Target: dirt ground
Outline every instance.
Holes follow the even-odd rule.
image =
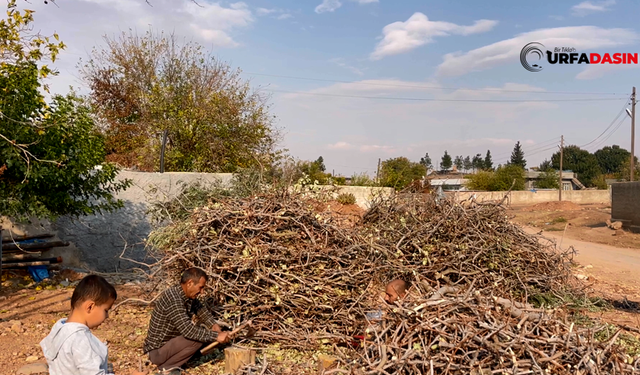
[[[605,221],[610,217],[610,208],[600,205],[579,206],[566,202],[560,203],[555,202],[533,206],[509,208],[508,213],[530,233],[540,232],[565,247],[573,246],[578,252],[576,259],[578,265],[575,270],[576,277],[585,282],[588,294],[606,299],[614,307],[585,313],[608,322],[640,329],[640,281],[635,270],[640,268],[640,235],[621,231],[614,231],[606,227]],[[3,374],[13,375],[21,367],[28,363],[45,362],[39,343],[49,332],[52,325],[59,319],[67,315],[74,284],[82,275],[66,271],[56,276],[49,284],[36,284],[25,274],[3,273],[0,295],[0,363]],[[155,370],[141,350],[150,316],[150,308],[126,304],[112,310],[108,319],[93,334],[109,344],[111,361],[117,374],[127,374],[141,365],[149,371]],[[268,363],[280,365],[273,369],[278,373],[303,374],[317,373],[315,354],[282,349],[275,345],[263,349]],[[224,373],[220,350],[197,362],[191,363],[185,374],[220,374]],[[117,284],[118,302],[130,297],[148,299],[142,284],[135,281],[110,280]],[[348,222],[356,222],[362,214],[362,210],[352,205],[344,206],[332,201],[319,212],[343,214]]]
[[[615,308],[592,312],[587,315],[600,318],[609,323],[640,328],[640,234],[619,230],[611,230],[605,222],[611,217],[611,208],[605,205],[579,205],[569,202],[547,202],[535,205],[511,207],[508,211],[513,221],[524,226],[529,233],[538,233],[555,241],[563,249],[570,247],[576,250],[575,260],[578,264],[575,270],[576,276],[585,282],[591,295],[601,297],[609,301]]]
[[[55,322],[69,314],[70,301],[74,286],[82,275],[78,274],[72,278],[57,277],[50,283],[36,285],[31,278],[23,273],[11,273],[3,272],[0,296],[0,363],[2,375],[14,375],[22,366],[33,363],[46,363],[39,345],[40,341],[47,335]],[[93,332],[100,340],[105,341],[109,347],[109,358],[117,375],[128,374],[141,365],[150,374],[154,374],[157,369],[148,362],[148,357],[142,353],[142,346],[147,333],[147,329],[152,309],[145,306],[128,304],[115,308],[117,304],[128,298],[148,299],[147,291],[137,282],[123,282],[106,276],[117,288],[118,298],[106,321]],[[317,371],[317,355],[284,349],[276,345],[270,345],[260,351],[278,374],[311,374]],[[216,350],[211,354],[190,363],[184,373],[188,375],[197,374],[203,375],[224,374],[223,356],[221,350]],[[242,345],[241,341],[235,343]]]
[[[515,206],[510,208],[508,213],[513,217],[513,221],[522,225],[541,229],[546,232],[551,232],[587,242],[595,243],[624,248],[640,249],[640,234],[620,230],[616,231],[607,227],[606,222],[611,216],[611,206],[599,205],[579,205],[569,202],[548,202],[529,206]]]

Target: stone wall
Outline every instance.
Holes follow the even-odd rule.
[[[558,190],[538,190],[536,191],[513,191],[508,194],[507,203],[514,205],[526,205],[554,201],[558,201]],[[611,200],[611,194],[609,190],[573,190],[569,191],[563,191],[562,196],[562,200],[572,202],[578,204],[610,204]],[[490,201],[498,201],[503,199],[505,192],[456,192],[454,193],[447,193],[447,195],[453,195],[460,201],[465,200],[474,195],[476,195],[477,202]]]
[[[619,183],[611,183],[612,201],[611,207],[612,215],[612,221],[620,221],[623,223],[623,227],[636,231],[640,231],[640,182],[623,182]]]
[[[71,247],[52,249],[46,256],[63,256],[64,264],[75,267],[85,267],[102,272],[112,272],[138,266],[134,263],[120,258],[121,254],[136,261],[152,262],[145,249],[144,241],[153,229],[148,212],[152,202],[165,201],[174,197],[180,192],[182,185],[197,182],[206,185],[216,183],[229,187],[233,174],[181,173],[153,173],[121,171],[117,179],[131,179],[134,185],[116,196],[124,201],[124,208],[113,212],[83,217],[74,220],[64,216],[53,223],[42,221],[36,221],[30,224],[16,224],[5,220],[3,229],[12,231],[15,235],[55,233],[59,239],[71,242]],[[340,193],[352,193],[356,198],[356,204],[366,209],[373,198],[381,194],[388,195],[394,193],[392,188],[377,188],[344,186],[335,188],[320,185],[317,189],[324,190],[335,197]]]

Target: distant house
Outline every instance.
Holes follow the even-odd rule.
[[[436,189],[437,187],[441,186],[443,191],[463,191],[467,190],[466,185],[467,180],[462,178],[434,178],[429,181],[432,188]]]
[[[586,188],[577,178],[577,174],[570,171],[562,171],[562,185],[563,190],[581,190]],[[543,172],[533,171],[526,171],[525,174],[525,188],[528,190],[535,188],[535,182],[542,177]]]

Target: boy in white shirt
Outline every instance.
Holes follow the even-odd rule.
[[[68,318],[64,318],[55,323],[49,335],[42,340],[40,344],[49,366],[49,375],[113,375],[108,362],[108,347],[91,333],[90,329],[95,329],[108,318],[108,312],[117,298],[116,289],[102,277],[95,275],[89,275],[82,279],[73,292],[71,300],[71,306],[72,310]],[[133,370],[130,375],[145,375],[146,373]]]

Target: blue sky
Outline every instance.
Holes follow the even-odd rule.
[[[142,0],[58,0],[58,7],[35,2],[27,6],[36,11],[37,27],[45,34],[56,31],[69,47],[57,65],[61,73],[51,85],[56,92],[65,92],[68,85],[81,86],[75,67],[80,56],[86,58],[92,47],[103,43],[101,37],[132,28],[142,33],[150,26],[200,42],[220,59],[242,69],[255,88],[271,96],[272,111],[285,135],[282,145],[296,158],[314,159],[322,154],[328,169],[347,176],[355,172],[374,173],[378,159],[405,156],[416,161],[427,151],[436,164],[446,149],[452,155],[472,155],[492,150],[496,164],[507,160],[515,141],[522,141],[530,167],[551,156],[553,144],[564,134],[569,144],[585,145],[602,133],[623,108],[632,85],[640,86],[639,66],[549,66],[537,74],[526,71],[519,63],[519,52],[527,42],[540,41],[548,47],[559,46],[575,47],[580,52],[640,52],[640,31],[637,26],[640,2],[630,0],[517,2],[513,1],[313,0],[247,0],[243,2],[200,2],[200,7],[186,0],[151,0],[152,8]],[[615,133],[605,135],[585,147],[591,151],[610,143],[630,148],[629,122],[622,114],[614,124]],[[528,102],[471,102],[467,100],[532,100]],[[437,99],[449,101],[391,100],[387,98]],[[577,98],[599,100],[575,102],[557,101]]]

